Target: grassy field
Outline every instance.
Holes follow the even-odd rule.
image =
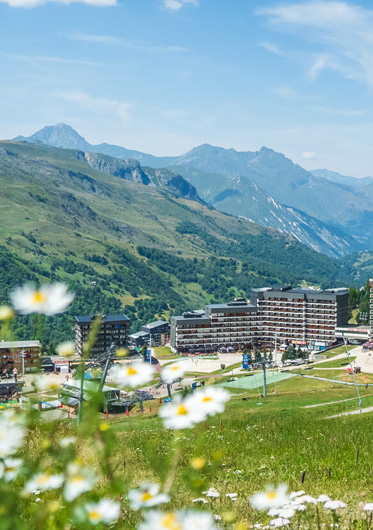
[[[177,445],[182,453],[173,489],[175,495],[172,506],[176,508],[192,505],[193,498],[204,496],[201,492],[212,486],[221,494],[218,499],[208,499],[206,507],[214,513],[222,515],[234,511],[237,520],[254,517],[247,503],[249,496],[270,484],[286,483],[293,492],[302,489],[314,496],[324,493],[344,501],[349,505],[351,514],[355,514],[359,501],[373,501],[373,457],[371,449],[373,430],[371,415],[367,414],[328,419],[331,415],[358,409],[355,388],[319,381],[307,380],[297,377],[277,384],[277,394],[271,393],[258,405],[258,391],[234,391],[225,412],[193,430],[174,434],[163,430],[157,414],[159,403],[152,405],[152,413],[141,414],[135,410],[129,418],[118,417],[111,420],[112,429],[116,432],[118,448],[117,466],[123,458],[127,461],[126,473],[132,474],[132,484],[136,485],[143,480],[165,480],[171,454]],[[363,407],[373,405],[373,387],[361,388]],[[190,465],[191,459],[198,456],[205,460],[206,465],[197,475]],[[186,477],[192,477],[201,487],[185,486]],[[238,497],[235,503],[224,495],[237,492]],[[360,382],[373,379],[371,375],[358,378]],[[257,520],[265,521],[265,516],[255,515]],[[332,376],[331,372],[323,371],[323,377]],[[305,408],[315,404],[321,406]]]
[[[336,359],[321,363],[315,366],[319,366],[321,368],[338,368],[345,367],[347,368],[349,364],[349,361],[347,357],[345,357],[341,359]],[[350,356],[350,362],[353,362],[356,358],[356,356]]]

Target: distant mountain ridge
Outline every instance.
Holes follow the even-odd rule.
[[[373,249],[373,203],[369,176],[363,186],[355,184],[357,180],[324,170],[309,172],[283,155],[265,147],[255,152],[244,152],[203,144],[180,156],[159,157],[108,144],[91,145],[68,125],[60,124],[44,128],[27,138],[17,137],[17,141],[40,142],[58,147],[73,148],[88,153],[93,161],[93,152],[122,159],[136,159],[142,166],[147,166],[159,172],[159,168],[168,168],[177,174],[167,177],[170,187],[172,178],[179,180],[179,188],[183,186],[182,177],[190,182],[199,197],[221,211],[246,218],[262,225],[275,228],[291,235],[312,248],[333,257],[340,257],[353,252]],[[111,174],[120,171],[120,161],[109,163],[101,160]],[[157,180],[156,173],[152,178]]]

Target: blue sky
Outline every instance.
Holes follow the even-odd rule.
[[[158,155],[181,154],[202,143],[253,151],[265,145],[283,153],[307,169],[326,168],[359,177],[373,175],[373,3],[366,1],[319,1],[288,2],[241,0],[91,0],[84,1],[0,0],[0,137],[6,139],[20,134],[29,135],[44,126],[62,122],[70,124],[91,143],[107,142]]]

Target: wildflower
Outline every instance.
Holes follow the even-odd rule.
[[[5,481],[9,481],[14,480],[17,476],[20,470],[20,468],[23,462],[22,459],[6,458],[0,464],[0,478],[4,478]]]
[[[219,492],[214,488],[212,487],[202,493],[208,497],[214,497],[216,498],[220,496]]]
[[[62,448],[66,448],[72,445],[75,445],[76,441],[76,438],[74,437],[65,437],[60,440],[59,444]]]
[[[270,517],[274,516],[278,516],[285,519],[289,519],[295,515],[295,509],[288,507],[285,507],[277,509],[273,508],[269,510],[268,514]]]
[[[75,354],[75,343],[72,341],[65,341],[67,342],[60,343],[56,348],[57,353],[61,356],[64,357],[69,357]]]
[[[149,364],[145,363],[137,363],[130,366],[124,366],[116,365],[110,370],[109,374],[114,382],[122,386],[129,386],[133,388],[147,383],[152,379],[153,375],[153,368]]]
[[[169,496],[165,494],[159,493],[160,487],[158,484],[142,483],[139,489],[134,489],[129,491],[128,496],[131,508],[134,510],[138,510],[142,508],[152,507],[169,502],[170,498]]]
[[[204,504],[207,504],[208,501],[204,498],[200,497],[202,498],[197,498],[192,500],[193,503],[198,502],[200,502]]]
[[[331,499],[324,504],[324,509],[336,510],[341,508],[345,508],[346,506],[346,504],[344,502],[337,500],[332,501]]]
[[[225,407],[225,403],[231,398],[229,392],[222,388],[218,387],[213,387],[211,386],[196,392],[190,398],[192,402],[195,407],[201,410],[201,412],[207,416],[211,416],[217,413],[223,412]]]
[[[317,500],[312,497],[308,495],[303,495],[298,497],[293,500],[293,503],[298,504],[302,504],[306,503],[315,504],[317,503]]]
[[[289,498],[286,492],[288,487],[285,485],[279,485],[276,490],[272,486],[268,486],[266,490],[262,492],[258,492],[251,497],[250,501],[253,507],[258,510],[264,510],[281,507],[289,501]]]
[[[279,528],[288,525],[290,522],[290,520],[285,518],[280,517],[270,521],[270,526],[272,527]]]
[[[235,493],[227,493],[225,496],[229,498],[233,501],[236,501],[237,499],[237,495],[239,494]]]
[[[161,373],[161,377],[164,382],[168,384],[172,384],[176,379],[180,378],[184,375],[185,371],[185,369],[182,363],[177,362],[166,366],[162,369]]]
[[[16,310],[22,314],[39,313],[49,316],[57,314],[65,311],[74,298],[73,293],[68,293],[66,284],[60,283],[48,285],[43,286],[39,289],[35,289],[34,285],[25,285],[14,290],[11,294],[12,305]]]
[[[191,460],[191,464],[192,468],[196,470],[200,470],[205,466],[206,462],[204,458],[200,457],[196,457]]]
[[[0,321],[10,320],[14,316],[14,312],[11,307],[7,306],[0,306]]]
[[[362,509],[365,511],[373,511],[373,503],[367,503],[363,505]]]
[[[297,497],[302,496],[306,493],[305,492],[304,490],[301,490],[297,492],[291,492],[289,496],[290,496],[290,499],[295,499]]]
[[[202,422],[205,418],[203,413],[189,397],[183,400],[177,395],[172,402],[164,405],[159,411],[159,415],[163,420],[164,426],[167,428],[179,429],[188,428],[192,428],[197,423]]]
[[[138,530],[183,530],[183,525],[179,513],[169,512],[163,512],[155,510],[152,510],[145,513],[144,517],[144,521],[139,525]]]
[[[331,500],[329,496],[325,494],[321,494],[317,499],[317,502],[321,502],[324,503]]]
[[[68,475],[65,485],[64,492],[64,496],[66,500],[70,502],[76,498],[81,494],[87,491],[91,490],[96,481],[96,478],[93,471],[89,468],[82,467],[74,463],[69,465],[67,469]]]
[[[84,508],[85,515],[87,519],[91,524],[96,525],[102,523],[106,523],[108,524],[114,522],[119,518],[120,512],[120,503],[107,498],[102,498],[99,502],[95,503],[85,503]]]
[[[59,390],[61,386],[58,380],[57,381],[53,375],[41,375],[34,380],[36,386],[39,391],[58,390]]]
[[[1,412],[0,421],[0,458],[4,458],[13,455],[18,450],[22,443],[25,434],[25,430],[19,415],[17,415],[11,410]]]
[[[210,513],[206,512],[200,512],[188,510],[184,514],[182,518],[182,524],[183,522],[182,528],[186,530],[216,530],[216,525],[215,527],[214,521]]]
[[[44,491],[52,489],[57,489],[61,487],[64,481],[64,475],[53,475],[49,473],[39,473],[34,476],[31,480],[26,483],[25,488],[25,492],[33,493],[35,490]]]

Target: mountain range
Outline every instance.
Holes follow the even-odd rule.
[[[131,164],[128,159],[136,160],[143,166],[148,166],[147,173],[150,179],[150,167],[157,173],[160,168],[171,170],[174,179],[182,177],[191,183],[201,200],[219,210],[289,234],[310,247],[331,257],[341,257],[355,252],[370,250],[373,246],[373,178],[356,179],[325,170],[307,171],[283,155],[265,147],[256,152],[239,152],[233,149],[225,149],[205,144],[194,148],[182,156],[159,157],[109,144],[91,145],[67,124],[45,127],[29,137],[19,136],[13,140],[41,143],[60,148],[77,149],[93,160],[93,153],[101,154],[95,162],[97,168],[105,166],[108,173],[115,174],[122,171],[120,160],[127,160],[126,164]],[[167,178],[171,182],[171,174]]]

